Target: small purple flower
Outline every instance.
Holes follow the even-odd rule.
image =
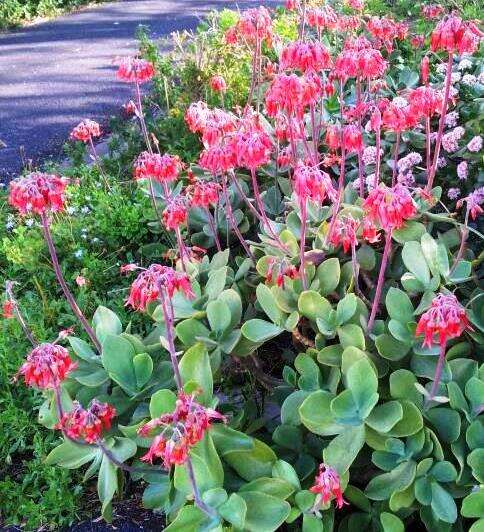
[[[461,193],[459,188],[450,188],[447,193],[448,198],[452,200],[456,200],[460,195]]]
[[[468,176],[468,163],[465,161],[461,161],[457,166],[457,174],[460,180],[466,180]]]
[[[467,149],[470,151],[475,153],[480,151],[482,148],[483,142],[482,137],[478,135],[479,136],[474,136],[469,142],[467,145]]]

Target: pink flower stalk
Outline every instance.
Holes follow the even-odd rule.
[[[121,81],[131,83],[142,84],[152,79],[155,73],[153,64],[146,60],[134,57],[126,57],[121,62],[117,72],[117,76]]]
[[[317,494],[323,504],[327,503],[334,497],[336,501],[336,505],[339,510],[344,506],[342,505],[349,504],[344,500],[340,483],[340,478],[337,472],[332,468],[324,464],[320,464],[318,473],[315,479],[315,483],[310,489],[311,492]],[[315,506],[319,505],[318,500]]]
[[[80,141],[85,143],[90,142],[94,138],[101,136],[101,130],[100,126],[97,122],[87,119],[82,121],[74,128],[70,134],[71,139]]]
[[[214,75],[210,80],[210,86],[213,91],[222,93],[226,92],[227,88],[226,82],[224,78],[220,75]]]
[[[182,291],[187,298],[194,298],[195,296],[192,290],[190,278],[185,273],[177,272],[172,268],[157,264],[153,264],[147,269],[141,272],[131,286],[130,294],[126,304],[131,306],[134,310],[145,311],[149,303],[157,301],[162,297],[172,298],[175,292]]]
[[[24,376],[26,386],[42,389],[54,389],[59,387],[60,385],[77,366],[77,363],[73,362],[67,350],[60,345],[48,343],[43,343],[34,348],[27,357],[26,361],[20,368],[18,373]]]
[[[135,179],[152,179],[160,183],[174,182],[177,179],[183,167],[183,165],[179,157],[175,155],[166,154],[162,155],[145,151],[140,154],[136,160],[134,165],[133,172]]]
[[[88,409],[84,409],[79,402],[75,401],[73,410],[67,413],[64,413],[60,421],[56,427],[66,434],[68,438],[84,441],[89,444],[97,443],[101,438],[102,432],[110,430],[112,418],[116,416],[116,411],[114,407],[107,403],[102,403],[93,398]]]
[[[480,40],[482,37],[482,33],[473,22],[464,21],[458,16],[452,14],[445,17],[438,23],[431,36],[431,47],[432,51],[445,51],[451,54],[456,54],[473,53],[477,50]]]
[[[211,427],[213,419],[226,422],[226,418],[213,409],[207,408],[196,402],[193,395],[189,395],[180,390],[174,412],[169,414],[165,414],[148,422],[139,428],[138,433],[145,438],[155,429],[161,428],[162,432],[154,438],[149,450],[140,460],[152,463],[156,458],[161,458],[165,468],[169,469],[174,465],[181,465],[187,462],[191,448],[201,441]]]
[[[141,268],[136,264],[132,263],[128,263],[130,264],[125,264],[120,266],[120,273],[123,274],[131,272]]]
[[[14,207],[22,214],[35,213],[41,215],[56,212],[63,211],[65,204],[65,190],[70,180],[56,175],[37,172],[33,172],[24,177],[17,178],[10,182],[9,204]]]
[[[283,48],[280,61],[280,68],[283,70],[298,70],[303,73],[308,71],[317,72],[327,69],[331,67],[331,60],[330,55],[326,48],[319,42],[310,42],[296,41],[289,44]]]

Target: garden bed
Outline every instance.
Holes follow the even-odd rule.
[[[482,123],[483,67],[478,27],[436,6],[422,10],[398,2],[394,11],[405,19],[381,17],[385,4],[362,5],[353,0],[336,11],[295,1],[273,13],[262,8],[241,13],[226,10],[208,17],[195,34],[175,34],[173,54],[161,56],[144,31],[139,34],[141,58],[124,58],[117,76],[133,85],[133,99],[110,125],[109,154],[96,153],[99,125],[87,120],[74,129],[65,149],[71,164],[55,165],[12,182],[1,215],[6,228],[0,248],[0,266],[7,281],[0,347],[0,398],[1,520],[28,529],[74,527],[70,530],[108,530],[99,517],[122,530],[155,530],[169,523],[168,530],[341,530],[482,530],[482,507],[484,304],[482,293]],[[140,85],[151,81],[154,90],[144,99],[138,97]]]

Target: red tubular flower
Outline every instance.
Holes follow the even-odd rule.
[[[266,278],[265,276],[266,283],[270,283],[275,282],[278,287],[283,288],[284,286],[284,277],[286,276],[291,279],[295,279],[299,278],[299,271],[295,266],[291,264],[284,258],[280,259],[275,257],[272,257],[268,260]]]
[[[304,111],[307,106],[315,104],[322,95],[322,83],[320,77],[310,72],[303,76],[280,74],[275,76],[266,94],[265,102],[268,115],[275,118],[281,111],[285,112],[288,116],[296,116],[300,118],[304,115]]]
[[[110,430],[112,418],[116,416],[116,411],[114,407],[107,403],[102,403],[93,398],[88,409],[84,409],[79,402],[75,401],[73,410],[64,414],[56,428],[60,429],[70,438],[77,440],[82,440],[89,444],[96,443],[101,437],[102,432]]]
[[[464,21],[459,17],[452,14],[446,17],[439,22],[431,35],[431,41],[430,43],[432,51],[445,51],[449,53],[455,53],[459,54],[468,53],[473,53],[477,50],[482,34],[475,24],[468,21]]]
[[[66,187],[69,182],[67,178],[62,177],[55,175],[37,172],[33,172],[24,177],[22,177],[12,180],[10,184],[9,203],[16,208],[22,214],[26,214],[32,212],[42,215],[49,212],[58,212],[64,209],[65,196],[64,195]]]
[[[163,223],[168,230],[175,230],[186,223],[188,216],[188,202],[186,197],[179,195],[172,199],[167,205],[162,214]]]
[[[430,117],[437,113],[441,114],[443,102],[443,97],[441,91],[436,90],[429,86],[421,86],[409,92],[408,101],[411,108],[410,115]]]
[[[14,317],[13,311],[15,307],[15,305],[13,301],[8,299],[3,302],[2,309],[2,315],[4,319],[10,319]]]
[[[431,348],[434,343],[437,343],[435,336],[438,336],[438,343],[443,347],[449,339],[460,337],[465,330],[472,330],[468,319],[465,310],[453,294],[440,294],[432,300],[431,306],[426,312],[422,314],[418,323],[415,334],[417,336],[424,335],[424,339],[423,346]]]
[[[401,107],[391,102],[391,103],[387,105],[382,114],[382,128],[398,133],[410,129],[415,126],[418,120],[418,116],[415,111],[415,108],[409,105]]]
[[[67,349],[57,344],[43,343],[34,348],[27,357],[26,361],[19,370],[19,374],[23,375],[27,386],[35,387],[41,389],[53,389],[58,387],[61,382],[65,380],[70,372],[76,369],[77,365],[70,357]]]
[[[273,147],[272,139],[263,130],[254,128],[247,131],[240,130],[234,134],[230,142],[230,146],[236,162],[237,166],[253,170],[268,163]]]
[[[330,241],[332,245],[336,247],[342,243],[344,253],[348,253],[352,247],[358,245],[358,241],[356,233],[360,225],[360,220],[355,219],[350,215],[337,218],[330,236]]]
[[[431,19],[438,18],[444,13],[445,9],[442,5],[438,4],[429,4],[431,5],[426,5],[422,6],[421,11],[423,17],[429,20]]]
[[[330,501],[333,496],[336,501],[336,505],[338,509],[342,508],[344,504],[348,504],[343,498],[340,482],[340,478],[337,472],[332,468],[322,463],[319,468],[319,472],[315,479],[315,483],[310,489],[310,491],[319,495],[323,504],[325,504]]]
[[[269,46],[272,44],[273,31],[272,30],[272,20],[269,11],[264,7],[262,6],[258,8],[247,9],[242,13],[240,18],[236,25],[236,31],[246,40],[251,43],[266,41]]]
[[[153,64],[146,60],[134,57],[127,57],[122,60],[119,66],[117,73],[117,76],[120,81],[141,84],[151,80],[155,73]]]
[[[315,27],[319,30],[327,29],[332,30],[336,29],[338,25],[338,16],[331,6],[327,5],[317,8],[307,9],[306,14],[306,19],[308,26]]]
[[[160,416],[141,426],[137,432],[142,436],[147,438],[153,429],[162,428],[162,433],[155,437],[148,452],[140,459],[152,463],[157,457],[161,459],[165,468],[170,469],[172,465],[180,465],[186,462],[192,447],[202,440],[205,434],[211,427],[213,420],[220,420],[226,422],[226,418],[214,410],[201,405],[194,400],[194,395],[189,395],[183,392],[179,392],[174,412]]]
[[[336,193],[333,186],[330,178],[328,174],[322,171],[316,166],[311,166],[299,161],[296,165],[293,176],[294,180],[294,191],[299,201],[302,202],[309,200],[320,203],[324,202],[327,197],[334,198]]]
[[[152,179],[158,182],[171,182],[177,179],[182,168],[182,162],[178,156],[167,154],[162,155],[154,153],[142,152],[135,162],[133,172],[135,179]]]
[[[185,120],[191,132],[201,132],[205,126],[208,115],[210,111],[206,103],[201,101],[196,102],[192,102],[185,112]]]
[[[398,23],[387,17],[379,17],[373,16],[367,23],[367,29],[374,38],[379,40],[386,48],[389,53],[393,48],[393,41],[396,39],[404,40],[408,32],[408,26],[404,23]]]
[[[87,119],[82,121],[74,128],[70,134],[70,139],[81,141],[87,143],[93,138],[100,137],[101,133],[100,125],[96,122],[89,119]]]
[[[379,241],[380,237],[378,233],[375,224],[370,220],[364,217],[363,223],[363,227],[362,236],[367,242],[371,243],[375,243]]]
[[[226,172],[234,167],[236,163],[230,144],[225,146],[221,145],[211,146],[201,152],[199,160],[199,165],[204,169],[208,170],[214,175],[218,175]]]
[[[155,301],[158,301],[165,291],[170,299],[176,291],[182,291],[187,298],[194,298],[195,296],[192,290],[190,279],[185,273],[177,272],[172,268],[157,264],[153,264],[147,269],[141,272],[131,286],[130,294],[126,304],[131,306],[135,310],[145,311],[148,304]]]
[[[363,206],[367,213],[369,220],[375,223],[378,223],[381,228],[388,232],[402,227],[406,219],[412,218],[416,214],[417,210],[408,189],[402,185],[398,184],[391,188],[381,183],[379,186],[371,190],[366,198]]]
[[[277,163],[279,167],[289,166],[291,163],[293,158],[291,148],[288,146],[282,149],[277,157]]]
[[[317,72],[330,68],[331,64],[331,59],[329,53],[325,47],[318,42],[307,42],[297,41],[289,44],[282,50],[280,62],[280,67],[284,70],[289,69],[298,70],[304,73],[308,71]]]
[[[343,141],[345,150],[349,153],[353,152],[357,152],[363,149],[363,141],[362,137],[361,128],[354,124],[350,124],[343,127]]]
[[[220,75],[215,75],[211,78],[210,83],[210,85],[211,89],[215,92],[226,92],[227,88],[227,86],[224,78]]]
[[[421,78],[422,82],[424,85],[428,85],[429,80],[430,60],[428,55],[425,55],[422,60],[421,63]]]
[[[341,132],[339,127],[331,125],[327,127],[325,138],[325,143],[329,150],[335,151],[341,147]]]
[[[195,207],[208,208],[211,204],[215,204],[218,202],[219,198],[220,185],[218,183],[198,180],[186,188],[186,193],[190,200],[191,206]]]

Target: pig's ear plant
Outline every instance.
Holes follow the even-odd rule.
[[[466,124],[455,123],[460,94],[457,70],[464,60],[475,62],[482,34],[477,26],[456,14],[425,10],[429,32],[416,38],[410,25],[384,17],[367,17],[362,2],[347,1],[342,12],[294,0],[282,16],[295,27],[277,33],[278,22],[264,6],[235,15],[213,39],[237,55],[250,58],[247,97],[243,105],[230,110],[230,72],[207,72],[205,79],[214,107],[201,100],[186,106],[186,127],[200,138],[201,152],[195,164],[162,150],[146,119],[139,85],[157,74],[148,59],[128,58],[121,63],[117,77],[134,85],[135,102],[131,104],[145,148],[132,163],[133,178],[150,198],[155,223],[174,243],[168,261],[143,266],[124,264],[120,273],[135,276],[125,305],[143,316],[144,329],[137,330],[103,306],[88,321],[66,283],[50,233],[50,225],[64,218],[66,178],[36,172],[11,182],[10,203],[22,213],[38,214],[59,286],[85,333],[84,339],[63,331],[55,341],[38,342],[30,332],[8,283],[6,310],[20,321],[33,346],[17,376],[45,395],[38,421],[59,432],[64,441],[47,456],[47,463],[84,470],[86,482],[96,475],[103,518],[110,520],[114,496],[122,497],[127,476],[143,488],[143,506],[165,514],[169,530],[325,531],[484,530],[484,371],[483,367],[484,299],[479,283],[483,238],[477,227],[484,197],[482,186],[448,205],[452,193],[447,170],[456,156],[466,163],[466,172],[476,171],[483,140],[475,133],[465,146]],[[91,144],[95,132],[86,121],[73,137]],[[244,379],[256,384],[253,398],[243,393]],[[409,65],[394,60],[405,56]]]

